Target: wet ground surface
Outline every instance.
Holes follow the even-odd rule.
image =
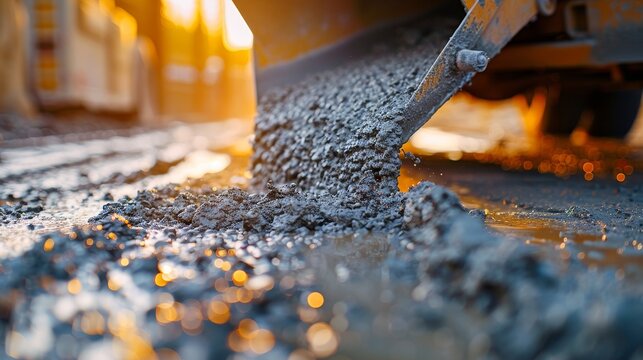
[[[400,187],[408,186],[421,179],[431,181],[450,188],[458,194],[464,205],[475,214],[484,217],[486,223],[495,230],[531,244],[559,248],[562,257],[570,256],[570,248],[578,258],[591,265],[604,266],[614,266],[638,272],[643,264],[643,246],[639,246],[643,235],[643,188],[643,178],[640,173],[633,173],[627,183],[620,183],[610,177],[587,181],[580,174],[563,180],[550,174],[540,174],[535,171],[507,171],[498,166],[468,161],[454,161],[437,157],[424,157],[420,166],[408,164],[403,169]]]
[[[480,214],[486,213],[486,221],[490,226],[523,239],[533,244],[554,245],[563,249],[582,244],[577,256],[590,265],[612,265],[626,268],[630,264],[641,265],[641,257],[637,255],[643,233],[641,226],[643,215],[641,208],[643,179],[643,110],[626,140],[591,138],[581,129],[574,132],[569,138],[546,136],[536,133],[529,123],[535,116],[520,97],[500,102],[477,101],[465,94],[460,94],[438,112],[429,125],[418,132],[404,148],[420,156],[423,161],[422,166],[413,166],[412,161],[406,164],[400,186],[404,189],[419,179],[427,179],[450,188],[458,194],[465,205]],[[569,256],[566,251],[561,251],[562,256]]]
[[[642,354],[643,335],[638,331],[642,320],[640,176],[635,151],[588,155],[589,147],[576,145],[569,150],[512,154],[526,172],[510,172],[510,156],[455,162],[426,158],[418,163],[410,155],[400,172],[398,119],[394,115],[428,53],[417,46],[440,49],[440,37],[430,37],[437,32],[402,32],[399,51],[388,51],[264,99],[254,140],[254,156],[248,144],[249,124],[240,122],[177,126],[136,131],[106,130],[101,135],[14,139],[3,148],[0,163],[2,261],[0,262],[0,335],[7,356],[18,358],[630,358]],[[539,166],[547,160],[551,169],[564,164],[566,181],[549,174]],[[626,178],[613,180],[597,170],[610,166]],[[374,91],[362,94],[355,84],[366,84]],[[448,185],[454,192],[427,181],[410,188],[421,179]]]
[[[140,131],[142,127],[135,120],[135,115],[110,116],[90,114],[81,110],[67,110],[52,114],[40,114],[28,119],[9,114],[0,114],[0,139],[5,147],[12,146],[23,146],[38,141],[53,141],[60,140],[66,136],[70,136],[69,140],[75,140],[105,137],[104,131],[111,132],[118,132],[122,134],[127,134]]]
[[[487,352],[490,340],[476,332],[484,322],[477,313],[456,304],[432,304],[451,314],[445,320],[429,309],[419,310],[417,302],[424,290],[390,259],[391,246],[385,238],[361,234],[295,246],[290,259],[264,264],[248,256],[249,248],[240,248],[212,234],[197,234],[187,243],[172,240],[183,236],[165,232],[164,227],[141,229],[122,217],[86,225],[89,218],[100,213],[101,207],[112,198],[136,195],[137,190],[174,182],[201,192],[232,186],[248,186],[249,125],[239,122],[207,125],[179,125],[163,130],[74,142],[46,140],[52,145],[3,148],[2,174],[3,224],[1,232],[4,269],[21,266],[28,274],[30,265],[21,262],[19,255],[35,244],[41,262],[58,246],[66,246],[69,237],[77,239],[76,255],[90,258],[99,269],[87,270],[83,274],[97,274],[97,278],[70,277],[64,267],[74,266],[70,259],[38,276],[23,276],[45,291],[26,302],[15,292],[3,295],[3,313],[30,311],[28,316],[4,330],[6,351],[17,357],[38,357],[45,353],[61,358],[90,358],[156,355],[160,358],[199,358],[199,354],[239,354],[277,358],[312,358],[334,354],[340,358],[419,358],[428,353],[438,357],[470,358]],[[421,157],[421,164],[406,160],[399,183],[402,190],[423,179],[450,187],[460,196],[464,206],[495,230],[513,237],[513,241],[546,249],[547,257],[574,258],[586,263],[599,265],[595,277],[613,276],[613,284],[638,278],[641,272],[641,180],[635,171],[624,184],[609,178],[588,182],[580,175],[565,180],[535,171],[509,172],[495,165],[431,157]],[[288,270],[282,272],[266,271],[276,265]],[[206,345],[200,339],[220,339]],[[56,309],[53,315],[36,310]],[[421,322],[404,323],[410,316]],[[55,333],[46,333],[55,321]],[[138,240],[119,241],[119,237]]]
[[[240,122],[229,122],[210,125],[175,126],[154,130],[123,131],[116,129],[106,129],[93,133],[91,138],[86,140],[82,133],[71,133],[62,137],[36,137],[24,139],[23,143],[36,143],[37,145],[15,146],[17,141],[12,142],[1,153],[0,195],[1,199],[0,220],[4,223],[0,230],[4,241],[0,245],[0,253],[5,256],[19,252],[31,246],[33,236],[82,223],[97,213],[106,201],[128,195],[132,196],[142,189],[175,182],[180,183],[191,177],[196,178],[210,172],[217,172],[230,167],[231,156],[217,151],[232,145],[241,140],[250,132],[251,124]]]

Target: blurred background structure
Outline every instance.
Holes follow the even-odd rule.
[[[9,59],[3,61],[3,71],[13,76],[2,76],[2,99],[0,111],[16,112],[26,115],[31,113],[29,102],[42,111],[76,108],[119,115],[137,114],[144,121],[160,118],[179,118],[183,120],[208,120],[228,118],[251,118],[254,114],[255,101],[252,65],[252,35],[231,0],[173,0],[151,1],[119,0],[6,0],[0,5],[2,54]]]
[[[81,109],[112,118],[134,118],[146,124],[157,124],[169,119],[192,122],[237,118],[252,119],[256,110],[256,93],[339,65],[360,53],[371,51],[382,33],[390,32],[392,23],[402,23],[444,7],[453,8],[456,20],[462,13],[462,3],[457,0],[427,2],[418,0],[405,0],[393,3],[385,0],[330,0],[301,3],[294,0],[266,1],[234,0],[5,0],[0,5],[0,42],[3,64],[0,75],[0,113],[16,113],[28,118],[38,111],[45,113],[71,109]],[[625,138],[635,121],[641,103],[642,53],[634,45],[639,37],[643,7],[634,0],[612,3],[606,0],[588,1],[560,0],[552,15],[526,27],[470,86],[465,87],[467,103],[502,108],[509,103],[517,110],[513,125],[503,127],[502,133],[507,134],[519,126],[522,134],[532,136],[544,133],[569,136],[579,128],[591,136]],[[495,128],[504,122],[476,117],[475,122],[487,130]],[[641,134],[636,125],[628,138],[637,140]],[[438,124],[442,114],[437,114],[430,126]],[[469,107],[455,106],[460,114]],[[405,34],[412,43],[414,34]],[[446,120],[454,125],[463,123]]]
[[[25,39],[27,24],[27,17],[25,12],[18,2],[12,0],[0,2],[0,57],[1,61],[0,72],[0,111],[8,111],[17,112],[29,116],[33,113],[31,101],[27,90],[26,49],[27,44]]]

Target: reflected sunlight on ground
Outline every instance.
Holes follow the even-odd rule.
[[[424,155],[434,155],[455,161],[466,160],[496,164],[507,170],[537,171],[541,173],[550,173],[563,177],[579,174],[583,175],[587,181],[592,181],[595,176],[609,176],[619,182],[624,182],[638,169],[643,166],[643,115],[640,115],[626,141],[590,138],[583,130],[576,130],[569,138],[544,136],[535,131],[538,127],[537,118],[542,112],[537,103],[529,109],[520,97],[504,101],[492,102],[477,100],[466,94],[459,94],[436,113],[426,126],[418,131],[405,146],[404,150]]]

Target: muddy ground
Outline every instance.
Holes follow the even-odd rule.
[[[309,359],[330,357],[355,359],[418,358],[626,358],[641,356],[643,310],[641,276],[641,176],[633,170],[621,184],[608,177],[589,180],[581,173],[562,179],[535,171],[507,172],[499,166],[425,158],[417,164],[410,155],[400,173],[397,108],[422,75],[421,70],[444,40],[437,31],[402,31],[398,51],[384,51],[263,99],[254,140],[254,155],[249,146],[250,123],[240,121],[199,125],[176,124],[165,128],[128,130],[106,128],[92,136],[33,136],[8,142],[2,150],[0,166],[2,239],[0,330],[6,355],[17,358],[139,358],[184,359],[229,358]],[[364,92],[355,84],[367,84],[373,92]]]

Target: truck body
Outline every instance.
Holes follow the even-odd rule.
[[[407,114],[409,121],[404,131],[409,136],[429,119],[450,97],[463,88],[478,97],[491,100],[504,99],[517,95],[531,96],[537,88],[545,88],[549,110],[542,123],[544,132],[568,134],[578,125],[582,116],[589,111],[593,119],[590,134],[623,137],[634,122],[639,107],[643,78],[643,0],[539,0],[491,1],[487,0],[395,1],[338,0],[297,2],[293,0],[280,0],[260,4],[251,0],[234,0],[256,36],[257,86],[260,92],[348,61],[359,52],[367,52],[381,34],[410,19],[428,19],[446,14],[460,21],[460,25],[409,102]],[[490,59],[478,68],[459,63],[462,54],[475,54]]]

